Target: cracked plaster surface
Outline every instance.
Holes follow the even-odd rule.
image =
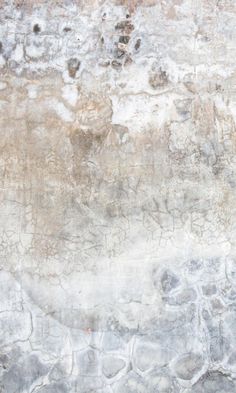
[[[0,392],[5,393],[225,393],[236,393],[236,226],[236,148],[235,125],[236,110],[235,81],[236,4],[234,0],[10,0],[0,1]]]

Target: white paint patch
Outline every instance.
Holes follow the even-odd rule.
[[[16,61],[17,62],[18,62],[22,61],[24,57],[24,53],[23,46],[22,44],[18,44],[16,47],[16,48],[12,56],[12,59]]]
[[[44,53],[44,47],[37,47],[33,45],[30,45],[25,48],[25,49],[27,56],[31,58],[36,58],[34,59],[42,57]]]
[[[5,82],[0,82],[0,90],[2,90],[6,89],[7,85]]]
[[[0,67],[3,67],[6,63],[6,62],[3,56],[1,54],[0,57]]]
[[[37,86],[33,85],[29,85],[27,86],[28,94],[28,95],[30,99],[34,99],[37,98],[38,93],[38,89]]]
[[[75,117],[73,113],[61,102],[55,99],[53,99],[49,102],[47,102],[47,106],[48,105],[53,109],[54,109],[57,114],[60,118],[66,122],[73,122],[75,119]]]
[[[113,124],[117,124],[122,125],[129,128],[133,132],[142,132],[146,130],[151,127],[160,127],[168,120],[172,101],[168,95],[162,96],[152,96],[145,94],[131,95],[127,95],[120,97],[116,96],[112,96],[113,110],[113,115],[112,120]]]
[[[76,86],[71,84],[69,85],[65,85],[62,90],[62,95],[65,100],[72,106],[75,106],[77,102],[78,96],[78,90]]]

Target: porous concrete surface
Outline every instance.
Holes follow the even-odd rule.
[[[236,107],[236,0],[0,0],[0,316],[0,393],[236,393]]]

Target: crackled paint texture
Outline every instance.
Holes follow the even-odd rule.
[[[236,1],[231,0],[0,0],[0,393],[236,393],[236,100]]]

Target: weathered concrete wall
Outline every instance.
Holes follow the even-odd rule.
[[[234,0],[14,0],[0,0],[0,9],[0,277],[0,393],[197,393],[236,393],[236,137],[235,128],[236,106],[236,44],[236,4]]]

